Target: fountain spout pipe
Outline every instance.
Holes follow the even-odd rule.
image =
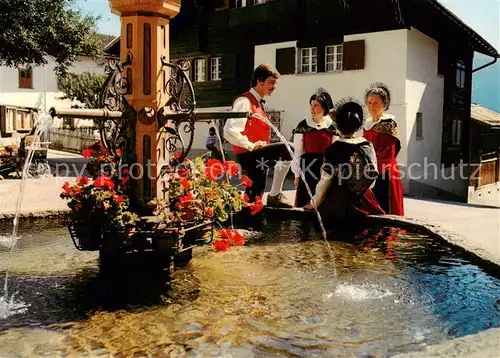
[[[122,118],[123,112],[119,111],[112,111],[105,109],[73,109],[75,108],[67,109],[57,109],[53,107],[49,110],[49,114],[54,118],[55,117],[65,118],[66,117],[87,119],[110,118]]]

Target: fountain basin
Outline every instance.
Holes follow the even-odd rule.
[[[138,354],[221,355],[247,356],[302,355],[306,356],[371,355],[387,356],[425,349],[429,346],[500,326],[500,315],[496,303],[500,287],[498,269],[435,238],[382,226],[370,228],[352,243],[352,236],[330,233],[331,246],[336,258],[338,276],[334,277],[325,247],[318,234],[307,225],[298,221],[274,222],[267,219],[262,226],[263,235],[248,242],[247,246],[224,253],[214,253],[208,247],[195,249],[194,259],[185,269],[176,271],[170,290],[126,273],[111,282],[98,274],[96,253],[75,251],[64,227],[36,223],[24,226],[13,263],[11,291],[19,291],[17,298],[29,305],[28,312],[0,320],[0,341],[7,353],[14,348],[14,337],[24,337],[26,348],[36,350],[36,340],[25,338],[45,335],[59,344],[49,349],[54,354],[61,352],[103,354],[109,351],[126,355]]]

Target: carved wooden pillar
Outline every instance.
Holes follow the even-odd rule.
[[[133,166],[132,174],[138,177],[138,195],[143,202],[157,196],[162,196],[162,189],[166,186],[157,178],[162,164],[168,162],[169,158],[164,146],[166,134],[158,133],[158,124],[156,118],[159,109],[165,105],[168,96],[165,90],[164,86],[169,74],[169,69],[162,66],[161,57],[165,56],[168,62],[169,56],[169,20],[177,15],[180,10],[180,0],[110,0],[111,11],[121,17],[121,61],[125,60],[129,51],[133,56],[133,62],[124,69],[124,75],[129,79],[130,89],[126,95],[128,102],[138,112],[135,130],[135,153],[137,157],[137,164]]]

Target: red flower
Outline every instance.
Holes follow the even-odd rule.
[[[64,190],[65,194],[69,194],[71,192],[70,183],[67,181],[63,184],[62,189]]]
[[[82,151],[82,154],[84,158],[89,158],[93,153],[94,152],[90,149],[86,149]]]
[[[244,203],[248,203],[250,199],[249,200],[249,196],[245,193],[243,196],[243,199]]]
[[[180,196],[179,199],[179,205],[184,208],[186,208],[189,206],[190,202],[194,200],[194,198],[191,192],[188,193],[188,194],[184,196]]]
[[[188,180],[184,179],[182,179],[180,183],[182,187],[186,188],[184,189],[188,189],[190,188],[190,184]]]
[[[205,215],[210,216],[208,217],[212,217],[214,216],[214,212],[212,208],[207,208],[205,211]]]
[[[239,174],[239,168],[238,164],[234,161],[226,161],[223,163],[224,171],[224,172],[230,176],[231,177],[233,177]]]
[[[238,232],[237,231],[233,231],[232,234],[232,236],[230,240],[231,244],[235,246],[243,246],[245,243],[244,237]]]
[[[253,181],[246,175],[242,175],[241,179],[241,183],[243,188],[251,187],[253,185]]]
[[[260,212],[263,208],[263,205],[262,200],[260,196],[256,196],[254,203],[253,203],[250,205],[251,213],[249,214],[254,215],[255,215]]]
[[[207,165],[205,169],[205,176],[210,179],[213,180],[217,180],[223,173],[224,166],[223,165],[219,160],[213,159],[209,159],[207,163]]]
[[[222,241],[228,241],[231,245],[236,246],[243,246],[245,242],[244,238],[239,232],[229,229],[223,229],[219,230],[218,234]]]
[[[172,156],[176,159],[179,159],[181,157],[182,153],[181,152],[177,152]]]
[[[129,178],[127,177],[122,177],[121,180],[121,184],[124,185],[129,181]]]
[[[122,172],[123,175],[129,175],[129,171],[130,172],[128,168],[124,168]]]
[[[116,149],[116,155],[117,157],[121,157],[121,150],[120,149]]]
[[[98,156],[98,160],[99,162],[103,162],[104,161],[104,157],[105,156],[102,155]]]
[[[99,176],[101,177],[97,177],[94,182],[94,186],[98,188],[103,188],[109,190],[113,190],[114,188],[114,184],[110,178],[106,176]]]
[[[77,183],[79,186],[83,186],[88,184],[89,182],[89,181],[88,177],[84,176],[81,176],[77,177]]]
[[[225,240],[218,240],[213,243],[213,244],[216,251],[228,251],[229,249],[230,244],[229,241]]]
[[[120,195],[115,195],[114,198],[117,203],[120,204],[124,202],[124,197]]]

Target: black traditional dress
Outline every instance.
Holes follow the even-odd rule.
[[[325,158],[321,179],[316,188],[316,193],[314,200],[324,221],[339,219],[356,219],[365,217],[368,215],[385,214],[370,188],[374,183],[378,174],[377,167],[376,154],[372,144],[363,137],[339,139],[326,149]]]
[[[324,116],[321,123],[316,123],[312,119],[307,118],[300,122],[293,132],[294,136],[295,155],[299,161],[300,167],[295,163],[291,166],[296,178],[300,176],[299,167],[304,173],[306,181],[313,195],[315,194],[315,189],[321,177],[321,167],[323,163],[325,149],[339,138],[339,133],[334,121],[328,116]],[[296,194],[295,207],[302,207],[306,205],[310,202],[311,198],[308,193],[304,181],[300,178]]]

